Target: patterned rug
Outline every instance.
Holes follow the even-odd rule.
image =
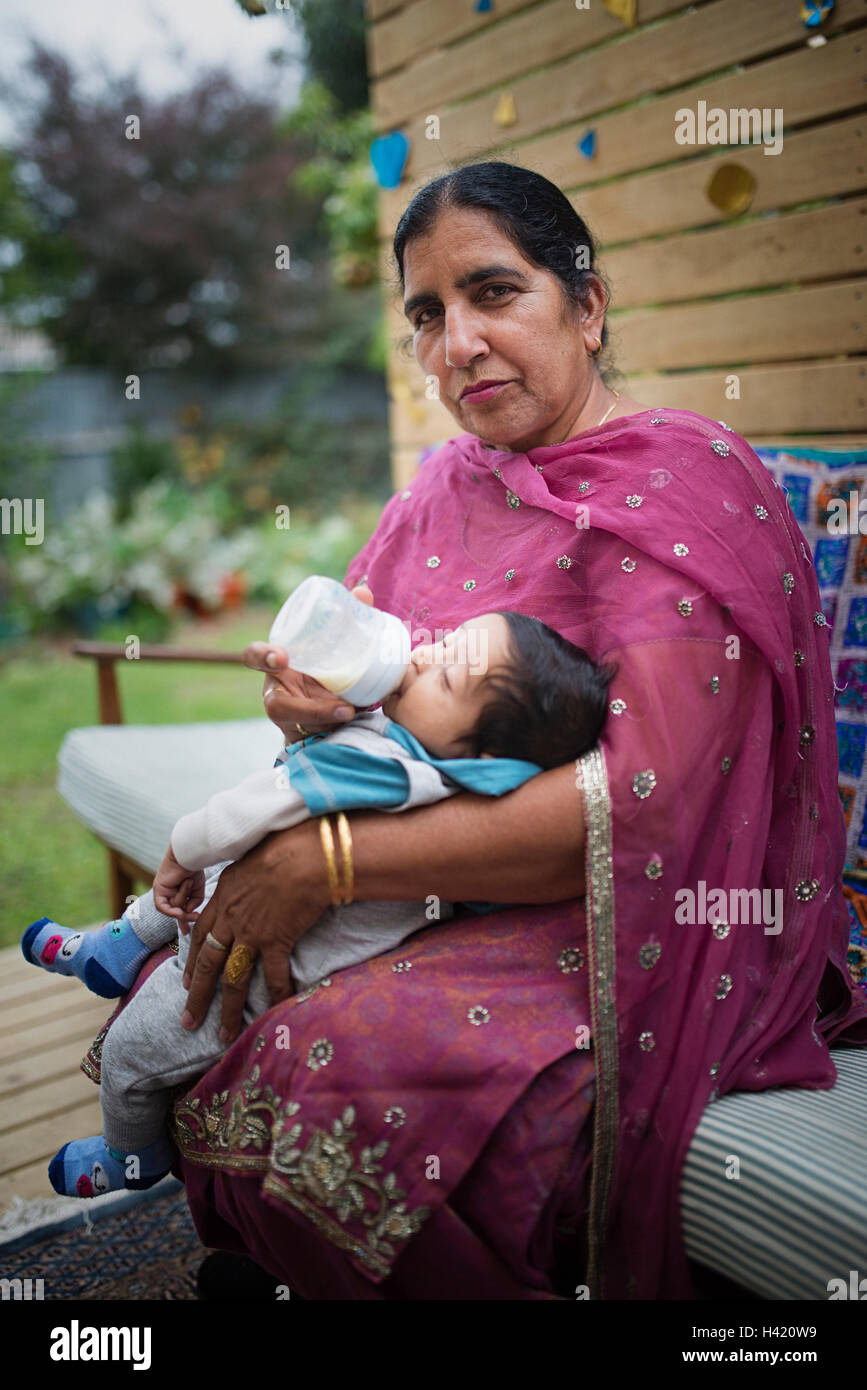
[[[208,1252],[199,1241],[189,1213],[184,1192],[176,1188],[170,1192],[68,1230],[50,1232],[9,1254],[0,1247],[1,1274],[7,1279],[43,1279],[44,1300],[196,1300],[196,1272]]]

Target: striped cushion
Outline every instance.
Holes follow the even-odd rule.
[[[681,1207],[688,1256],[766,1299],[828,1300],[828,1280],[848,1277],[852,1269],[867,1277],[867,1048],[835,1049],[833,1054],[838,1073],[838,1083],[829,1091],[784,1088],[755,1093],[731,1092],[708,1107],[694,1135],[682,1174]],[[728,1155],[740,1159],[740,1178],[726,1177]]]
[[[256,769],[272,765],[282,745],[279,730],[266,718],[176,725],[113,725],[78,728],[66,734],[59,752],[57,789],[79,819],[107,844],[124,853],[153,873],[163,858],[176,819],[200,807],[216,792],[233,786]]]

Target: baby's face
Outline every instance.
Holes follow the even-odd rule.
[[[412,651],[409,667],[400,686],[382,701],[382,713],[408,729],[433,757],[450,758],[470,756],[469,736],[474,729],[487,699],[484,677],[496,671],[505,671],[509,665],[509,628],[506,619],[494,612],[466,621],[440,642],[416,646]]]

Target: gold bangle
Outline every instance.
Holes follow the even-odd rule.
[[[338,906],[341,900],[335,854],[334,839],[331,824],[326,815],[321,815],[320,820],[320,837],[325,857],[329,887],[332,904]]]
[[[345,815],[341,810],[337,817],[337,827],[342,849],[344,883],[343,892],[343,901],[344,905],[352,903],[354,894],[354,869],[352,853],[352,839],[349,824]]]

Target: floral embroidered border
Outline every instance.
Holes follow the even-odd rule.
[[[199,1166],[264,1172],[263,1191],[279,1198],[310,1220],[333,1244],[346,1251],[379,1278],[387,1276],[402,1244],[420,1229],[431,1210],[424,1205],[409,1211],[393,1171],[382,1175],[382,1161],[390,1145],[385,1140],[356,1152],[355,1109],[350,1104],[331,1123],[330,1132],[312,1125],[304,1142],[305,1122],[296,1118],[302,1106],[275,1095],[270,1085],[260,1086],[260,1068],[257,1062],[234,1093],[224,1089],[204,1105],[200,1096],[174,1106],[172,1128],[181,1155]]]
[[[607,1227],[609,1201],[616,1155],[618,1127],[619,1056],[614,996],[616,963],[614,926],[615,922],[612,852],[611,802],[604,755],[598,746],[576,761],[577,783],[583,794],[585,811],[586,910],[590,975],[591,1022],[596,1063],[596,1100],[594,1110],[593,1160],[588,1225],[588,1258],[587,1281],[591,1298],[602,1298],[602,1262]]]
[[[101,1084],[101,1060],[103,1043],[108,1031],[110,1019],[103,1027],[94,1040],[85,1056],[80,1063],[80,1069],[97,1085]]]

